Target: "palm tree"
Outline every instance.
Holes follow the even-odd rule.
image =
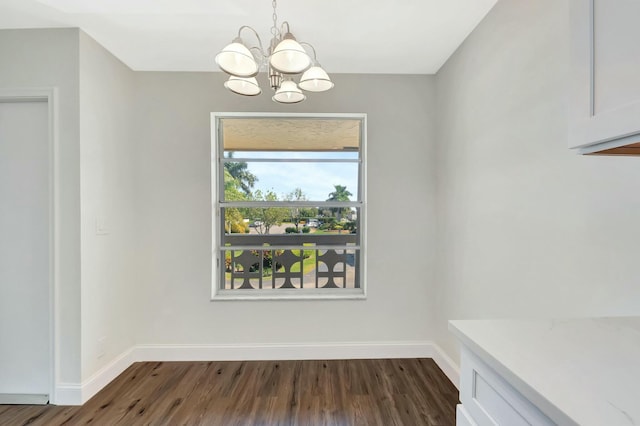
[[[334,191],[329,194],[327,201],[350,201],[349,197],[353,195],[352,193],[347,190],[346,186],[338,185],[334,185]],[[331,208],[332,213],[336,215],[339,221],[340,220],[342,211],[349,209],[337,208]]]
[[[255,175],[248,171],[248,166],[246,162],[228,162],[224,164],[225,168],[229,173],[238,183],[243,192],[247,195],[251,195],[251,191],[255,184],[258,179]],[[233,158],[233,153],[229,153],[229,158]]]

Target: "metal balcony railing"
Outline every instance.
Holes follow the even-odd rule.
[[[300,234],[278,235],[250,235],[233,234],[224,236],[225,246],[222,250],[222,255],[225,260],[223,271],[224,277],[221,288],[225,290],[278,289],[327,289],[360,288],[359,271],[360,248],[357,244],[358,236],[354,234],[328,235],[310,235]]]

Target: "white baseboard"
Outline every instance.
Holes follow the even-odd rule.
[[[386,358],[410,358],[431,357],[434,345],[430,342],[385,342],[383,343],[333,343],[311,344],[263,344],[241,345],[137,345],[136,350],[137,359],[147,361],[196,361],[213,360],[220,361],[243,360],[299,360],[322,359],[363,359]]]
[[[82,405],[90,399],[136,361],[134,357],[136,348],[134,346],[118,356],[101,369],[95,373],[81,384],[61,384],[56,387],[56,393],[51,402],[57,405]]]
[[[457,388],[459,381],[459,368],[433,341],[419,341],[417,342],[370,342],[348,343],[298,344],[211,345],[137,345],[123,353],[80,385],[74,384],[61,384],[56,387],[55,405],[80,405],[87,401],[135,362],[154,361],[209,361],[256,360],[300,360],[323,359],[373,359],[396,358],[431,358],[452,382]]]
[[[82,398],[82,385],[74,383],[57,383],[55,390],[55,394],[51,396],[50,403],[56,405],[80,405],[83,403]]]
[[[460,381],[460,369],[458,365],[446,354],[442,348],[435,344],[433,344],[434,353],[432,357],[434,361],[448,378],[455,386],[458,389],[460,389],[459,385]]]
[[[121,354],[104,367],[94,374],[88,379],[82,383],[82,403],[87,401],[117,377],[135,362],[135,347],[133,347]]]

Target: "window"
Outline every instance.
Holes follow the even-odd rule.
[[[365,150],[366,116],[362,114],[265,114],[213,113],[212,117],[213,139],[212,157],[213,243],[213,299],[307,298],[364,298],[364,232],[366,220],[365,197]]]

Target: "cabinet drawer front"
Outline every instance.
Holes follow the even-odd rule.
[[[485,363],[467,349],[463,347],[462,356],[461,381],[461,401],[466,411],[479,426],[521,426],[536,425],[551,426],[555,424],[536,407]]]

